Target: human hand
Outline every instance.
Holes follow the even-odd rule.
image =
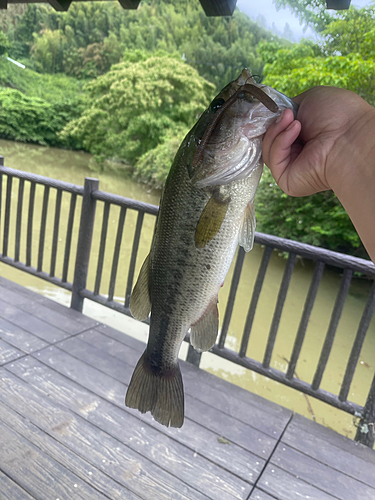
[[[303,196],[330,189],[335,189],[340,182],[343,176],[352,175],[347,169],[353,170],[353,165],[339,158],[342,150],[337,150],[347,137],[348,142],[352,140],[356,127],[366,113],[375,111],[372,107],[356,94],[350,91],[333,87],[321,87],[313,88],[292,99],[300,105],[295,121],[292,111],[288,109],[280,116],[279,121],[269,127],[263,141],[263,158],[266,164],[270,169],[276,181],[285,192],[293,196]]]

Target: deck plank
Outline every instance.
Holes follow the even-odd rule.
[[[287,410],[283,412],[272,413],[261,407],[253,403],[250,404],[232,394],[233,385],[219,379],[219,383],[212,384],[212,376],[207,379],[204,375],[202,378],[202,371],[195,368],[187,363],[181,363],[181,367],[185,388],[185,393],[202,402],[211,406],[272,437],[278,439],[285,427],[291,416],[292,412]],[[77,337],[90,345],[93,345],[102,352],[119,359],[125,363],[134,366],[134,359],[138,362],[139,351],[134,349],[122,343],[117,340],[107,336],[98,330],[94,329],[81,334]],[[226,395],[225,399],[222,396],[224,391]],[[121,379],[125,382],[128,379]]]
[[[70,334],[52,325],[47,323],[41,319],[8,303],[1,299],[0,300],[0,306],[1,316],[9,322],[33,334],[39,338],[48,342],[55,342],[66,338]]]
[[[266,468],[257,484],[260,489],[278,500],[299,500],[303,499],[320,500],[337,500],[337,496],[333,496],[286,471],[272,464],[273,465]],[[361,498],[359,497],[352,496],[351,500],[358,500]]]
[[[9,375],[2,377],[6,380],[1,383],[2,390],[0,398],[5,402],[59,441],[63,443],[72,451],[89,460],[92,465],[109,474],[118,482],[129,489],[134,493],[145,499],[153,498],[163,500],[169,498],[184,500],[194,497],[198,500],[206,500],[207,496],[199,492],[199,483],[195,476],[195,483],[198,489],[192,487],[164,470],[163,465],[169,462],[173,465],[182,465],[177,456],[165,454],[164,464],[157,465],[99,428],[81,417],[54,402],[50,403],[49,398],[28,387],[26,383],[16,379],[14,375]],[[80,399],[76,402],[86,415],[96,412],[97,403],[94,399],[88,408],[87,401]],[[138,436],[129,429],[128,422],[123,422],[122,434],[137,440]],[[161,461],[163,457],[157,446],[152,449],[155,461]],[[140,442],[143,447],[150,446],[150,442]],[[223,497],[233,499],[234,495]],[[30,363],[34,360],[29,358]]]
[[[19,289],[13,287],[3,279],[0,283],[0,294],[1,300],[12,306],[27,312],[41,319],[45,322],[54,326],[58,324],[60,329],[70,334],[76,334],[93,327],[99,324],[99,322],[61,305],[56,303],[58,307],[51,307],[54,302],[41,296],[38,300],[35,300],[36,293],[30,292],[30,294],[20,293]]]
[[[4,341],[0,338],[0,366],[13,361],[24,355],[24,353],[18,349]],[[1,335],[1,330],[0,332],[0,337]]]
[[[95,320],[59,303],[9,280],[0,277],[0,298],[12,305],[28,311],[28,308],[32,308],[34,304],[39,304],[47,307],[51,311],[55,312],[77,323],[82,326],[82,331],[96,326],[100,324],[97,320]],[[36,308],[34,315],[39,315]],[[46,310],[41,309],[42,315]],[[51,316],[54,322],[53,315]]]
[[[24,417],[6,405],[0,405],[0,421],[6,424],[16,432],[38,447],[42,451],[71,471],[102,493],[109,496],[112,500],[121,500],[125,498],[128,500],[139,500],[139,497],[135,495],[128,489],[124,487],[114,480],[108,475],[92,465],[82,457],[73,452],[62,443],[63,440],[61,436],[64,432],[69,432],[69,427],[61,425],[53,432],[49,431],[50,427],[45,431],[39,428],[28,419]],[[54,438],[60,436],[60,440]]]
[[[320,425],[300,415],[295,414],[282,439],[283,442],[299,450],[332,467],[336,465],[340,470],[361,480],[374,487],[375,487],[375,454],[373,450],[359,443],[354,442],[329,428]],[[369,468],[364,466],[365,462],[369,466],[371,463],[370,473],[365,475]]]
[[[265,458],[271,453],[276,444],[276,439],[271,437],[223,412],[190,396],[188,384],[185,384],[185,417],[217,433],[233,443],[245,448],[258,456]],[[121,408],[124,404],[125,392],[135,365],[138,360],[138,353],[134,358],[131,366],[82,341],[78,338],[73,338],[59,343],[58,347],[82,361],[86,361],[95,370],[91,372],[91,378],[99,378],[98,370],[115,379],[122,384],[118,387],[121,392],[116,392],[117,398],[114,400]],[[179,363],[183,367],[185,363]]]
[[[308,455],[302,453],[282,443],[275,452],[267,469],[274,470],[274,465],[310,484],[341,500],[353,500],[353,492],[355,491],[358,499],[365,500],[374,500],[375,496],[375,489],[355,479],[312,458]],[[340,464],[339,454],[337,456],[338,461],[337,465],[338,469]],[[371,469],[374,475],[375,470]]]
[[[58,350],[54,347],[46,360],[42,357],[42,361],[47,361],[47,366],[35,360],[25,359],[8,367],[10,371],[30,383],[38,389],[51,396],[60,404],[65,406],[115,437],[121,436],[128,446],[137,448],[146,440],[165,443],[164,435],[189,449],[182,456],[187,454],[194,459],[193,472],[197,475],[199,471],[201,460],[199,456],[209,460],[208,464],[204,462],[208,475],[211,470],[213,475],[218,478],[211,487],[215,489],[215,483],[219,486],[222,480],[231,485],[230,479],[224,471],[237,476],[235,483],[237,488],[241,491],[243,486],[241,479],[250,484],[257,479],[264,465],[264,460],[242,448],[235,445],[228,445],[220,443],[218,434],[204,429],[193,422],[187,420],[182,429],[167,429],[156,422],[148,415],[142,415],[138,412],[125,408],[123,402],[120,407],[113,405],[114,394],[116,390],[116,384],[111,384],[108,390],[111,402],[108,397],[103,397],[103,391],[97,391],[95,379],[91,384],[94,393],[88,391],[86,385],[87,379],[83,375],[82,365],[69,366],[69,356],[63,353],[58,356],[52,352]],[[129,439],[133,434],[144,436],[138,440]],[[63,369],[61,374],[52,371],[50,367]],[[174,451],[177,447],[168,441],[170,448]],[[129,428],[130,437],[123,430]],[[148,450],[141,451],[147,455]],[[87,410],[95,407],[95,411]],[[215,469],[210,463],[216,465]]]
[[[101,494],[87,483],[79,478],[74,474],[66,469],[57,462],[41,451],[27,440],[11,429],[5,424],[0,421],[0,440],[2,453],[1,466],[1,470],[10,478],[33,496],[39,500],[49,500],[59,498],[66,499],[71,498],[83,500],[102,500],[109,498]]]
[[[0,484],[1,500],[33,500],[33,497],[24,490],[15,482],[6,475],[0,470]]]
[[[255,488],[251,494],[249,498],[249,500],[279,500],[279,497],[271,496],[263,491],[257,488]]]
[[[49,345],[44,341],[27,331],[11,323],[0,317],[0,338],[1,338],[8,343],[26,353],[30,353],[37,350],[41,349]]]
[[[203,370],[196,370],[196,368],[186,363],[186,372],[189,373],[191,371],[197,374],[198,383],[205,383],[211,387],[221,391],[225,388],[226,392],[228,392],[234,397],[252,406],[257,407],[262,411],[272,415],[286,423],[292,414],[291,411],[277,404],[267,400],[238,386],[230,383],[210,373]],[[110,327],[106,325],[98,325],[95,329],[116,340],[125,345],[141,352],[145,347],[144,343],[132,337]]]
[[[182,429],[164,428],[149,416],[124,407],[124,397],[134,366],[145,346],[140,341],[0,277],[0,358],[4,364],[0,371],[0,498],[6,500],[106,499],[149,500],[299,500],[375,500],[375,452],[309,420],[187,363],[181,362],[186,398],[186,419]]]
[[[6,300],[14,305],[18,306],[26,302],[36,301],[40,301],[44,299],[43,296],[29,289],[9,280],[5,278],[0,276],[0,297],[3,298],[6,296],[8,298]]]

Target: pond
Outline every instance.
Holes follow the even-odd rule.
[[[100,181],[100,190],[158,205],[160,193],[134,181],[116,171],[101,173],[91,171],[92,158],[90,154],[0,140],[0,152],[4,157],[6,166],[82,185],[85,177],[97,177]],[[301,393],[211,354],[206,352],[202,357],[201,367],[223,378],[318,422],[352,438],[355,433],[353,417]],[[337,395],[369,289],[369,282],[356,277],[352,282],[321,387]],[[320,354],[339,286],[341,277],[337,270],[326,269],[321,282],[296,371],[296,376],[311,383]],[[298,259],[293,273],[280,324],[271,364],[275,368],[285,371],[289,360],[313,272],[313,262]],[[247,356],[262,361],[279,289],[286,262],[283,256],[273,252],[254,319]],[[246,255],[232,318],[229,328],[226,346],[235,350],[239,349],[254,284],[264,249],[256,244],[254,249]],[[348,399],[363,406],[373,375],[375,366],[375,323],[374,318],[370,325]],[[84,313],[144,341],[147,339],[147,326],[110,309],[86,300]],[[66,305],[70,304],[70,293],[21,271],[0,263],[0,275]],[[146,215],[137,262],[137,273],[148,251],[154,228],[154,217]],[[98,207],[88,285],[93,290],[95,267],[99,244],[99,233],[102,211]],[[222,323],[233,270],[233,264],[219,296],[219,315]],[[103,295],[109,280],[111,255],[106,255],[101,288]],[[125,226],[125,254],[131,249],[132,235],[128,234]],[[114,239],[116,227],[114,218],[113,229],[109,228],[107,239]],[[134,228],[135,222],[130,217],[126,224]],[[126,265],[125,261],[120,261],[119,274]],[[124,294],[124,290],[115,289],[115,295]],[[48,222],[50,229],[54,226],[52,216]],[[34,255],[36,255],[38,241],[35,237]],[[186,354],[186,345],[181,356]]]

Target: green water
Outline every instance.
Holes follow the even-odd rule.
[[[85,177],[98,177],[101,190],[158,205],[160,194],[115,172],[99,173],[90,170],[92,156],[82,153],[22,144],[9,141],[0,141],[0,154],[4,155],[7,166],[82,185]],[[356,433],[352,417],[314,399],[209,353],[202,355],[202,367],[221,377],[351,437]],[[339,390],[347,361],[369,290],[369,283],[356,277],[352,282],[321,387],[336,394]],[[301,379],[311,383],[315,371],[340,283],[340,274],[326,268],[318,293],[295,374]],[[271,363],[273,367],[285,371],[289,360],[313,272],[313,264],[300,258],[295,266],[283,312]],[[261,361],[263,356],[286,260],[274,251],[269,265],[255,316],[247,354],[251,357]],[[264,249],[256,246],[245,258],[232,319],[229,328],[226,346],[236,351],[239,347],[254,284]],[[373,318],[369,328],[349,395],[349,400],[363,405],[375,370],[375,322]],[[86,299],[84,313],[142,340],[147,340],[147,326]],[[63,304],[69,305],[71,295],[67,291],[4,264],[0,264],[1,275]],[[126,281],[126,271],[129,261],[137,214],[127,211],[116,282],[115,297],[120,302],[124,300]],[[110,210],[105,258],[100,293],[106,295],[108,290],[119,209],[115,207]],[[88,281],[87,287],[92,291],[94,286],[103,210],[103,204],[98,203]],[[145,215],[136,268],[136,274],[148,252],[154,227],[155,217]],[[66,234],[66,221],[70,200],[66,194],[62,196],[62,217],[60,225],[56,275],[61,276],[64,245]],[[54,222],[55,191],[51,189],[50,198],[51,209],[47,221],[46,241],[43,269],[49,270]],[[34,244],[31,265],[36,266],[39,229],[43,191],[39,187],[36,192],[39,207],[34,210]],[[219,313],[222,321],[233,270],[233,266],[219,295]],[[26,225],[25,220],[22,227],[20,260],[24,262]],[[12,213],[15,215],[18,185],[15,181],[13,189]],[[73,249],[78,237],[78,217],[73,232]],[[72,280],[74,254],[67,279]],[[28,189],[26,182],[24,207],[27,207]],[[14,239],[15,229],[13,224],[9,238]],[[14,247],[11,243],[8,254],[13,256]],[[186,345],[180,355],[186,355]]]

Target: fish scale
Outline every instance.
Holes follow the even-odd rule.
[[[218,331],[218,295],[239,244],[248,252],[252,247],[255,227],[254,200],[263,167],[261,156],[261,139],[266,129],[287,106],[296,111],[296,105],[284,95],[267,86],[255,84],[248,71],[244,70],[239,77],[221,91],[185,138],[178,151],[164,187],[154,236],[150,253],[142,267],[131,297],[130,308],[134,317],[143,321],[151,312],[148,344],[134,371],[126,396],[126,405],[144,412],[150,411],[155,420],[167,426],[182,427],[184,416],[184,403],[183,384],[178,362],[178,354],[186,333],[190,328],[190,341],[197,351],[208,351],[215,343]],[[255,87],[256,98],[248,95]]]

